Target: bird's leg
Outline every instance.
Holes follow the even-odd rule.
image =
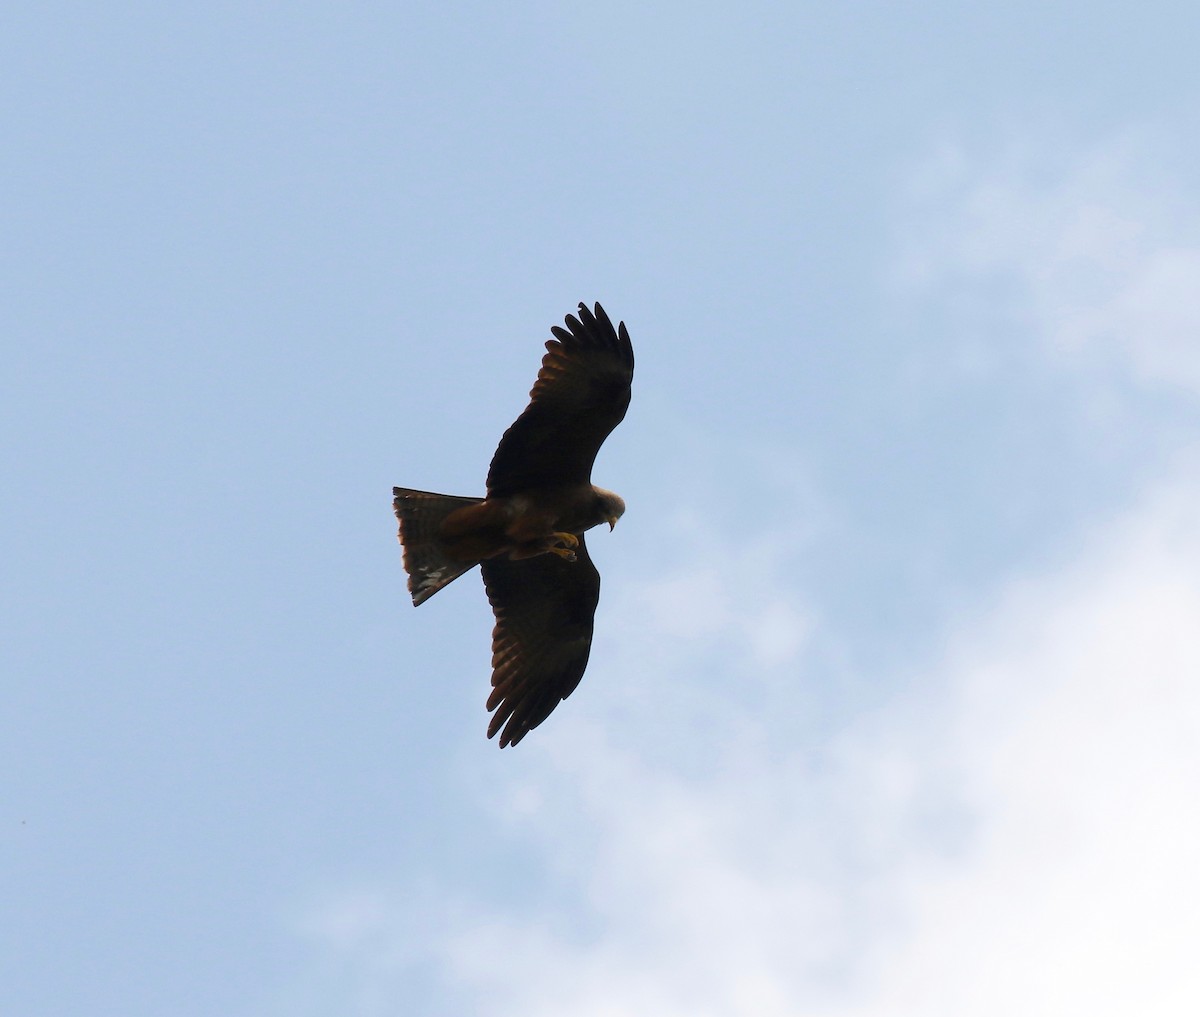
[[[569,562],[577,561],[577,554],[572,549],[556,546],[548,546],[542,544],[520,546],[512,549],[508,556],[510,560],[517,561],[536,557],[546,553],[552,553]]]
[[[573,549],[579,546],[579,540],[573,533],[562,531],[552,533],[548,550],[569,562],[577,561],[577,556]],[[553,546],[558,543],[565,546]]]
[[[580,542],[578,537],[572,533],[563,531],[555,531],[543,537],[518,543],[509,551],[509,558],[514,561],[538,556],[547,553],[552,553],[572,563],[578,559],[574,549],[578,547]]]

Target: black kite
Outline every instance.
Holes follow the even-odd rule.
[[[588,661],[601,578],[587,553],[583,532],[605,521],[612,528],[626,507],[620,496],[592,485],[590,472],[602,442],[623,418],[630,403],[634,356],[624,322],[615,329],[599,303],[592,312],[581,302],[577,316],[567,315],[564,328],[555,326],[526,409],[503,435],[489,467],[486,498],[457,497],[394,487],[394,504],[413,605],[418,605],[478,563],[496,620],[492,638],[492,691],[486,707],[493,712],[487,737],[501,731],[500,746],[515,745],[577,687]]]

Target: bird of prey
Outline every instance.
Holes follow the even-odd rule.
[[[606,521],[612,529],[626,508],[620,496],[591,484],[593,462],[603,441],[624,417],[630,401],[634,356],[624,322],[615,328],[599,303],[591,311],[581,302],[577,315],[566,315],[565,328],[554,326],[528,406],[503,435],[489,467],[485,498],[457,497],[397,487],[392,492],[413,605],[419,605],[478,563],[494,616],[489,738],[500,732],[500,748],[516,744],[578,686],[588,661],[601,582],[587,551],[584,532]]]

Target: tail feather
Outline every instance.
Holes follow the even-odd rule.
[[[448,584],[478,564],[475,560],[464,561],[447,556],[439,537],[439,528],[446,516],[459,508],[480,503],[484,499],[451,496],[403,488],[394,487],[394,511],[400,523],[399,538],[402,545],[404,566],[409,576],[408,587],[415,605],[419,605]]]

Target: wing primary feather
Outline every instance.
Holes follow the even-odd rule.
[[[612,333],[614,330],[610,320],[600,303],[596,303],[594,314],[591,312],[586,312],[589,318],[591,318],[593,326],[599,325],[599,329],[594,329],[597,340],[602,335]],[[581,314],[586,310],[581,303]]]
[[[631,341],[623,320],[619,325],[618,330],[618,341],[623,360],[631,372],[634,365],[634,361]]]

